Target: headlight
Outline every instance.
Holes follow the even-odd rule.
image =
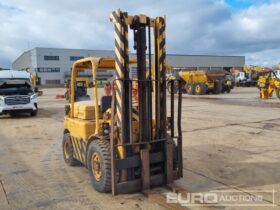
[[[110,131],[110,127],[109,123],[102,123],[103,136],[104,135],[109,135]]]
[[[37,96],[38,95],[34,94],[31,96],[31,100],[33,100],[37,98]]]

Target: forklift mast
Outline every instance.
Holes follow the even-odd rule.
[[[110,138],[111,144],[112,178],[112,194],[122,193],[125,188],[127,192],[137,191],[140,186],[142,190],[147,190],[152,186],[160,184],[171,184],[174,179],[182,177],[182,145],[181,122],[181,91],[179,91],[178,98],[178,119],[177,124],[179,136],[175,137],[174,126],[174,84],[171,84],[171,111],[170,122],[167,122],[166,69],[166,49],[165,32],[166,22],[165,17],[150,18],[144,15],[129,16],[127,13],[117,10],[111,13],[110,17],[115,29],[114,33],[115,41],[116,78],[114,84],[112,106],[112,113],[111,134]],[[128,30],[133,30],[134,45],[133,47],[136,52],[137,64],[137,79],[130,78],[129,73],[129,53]],[[137,83],[138,87],[138,107],[133,107],[132,98],[132,83]],[[134,138],[133,120],[137,120],[139,133],[137,143]],[[123,152],[118,160],[116,153],[116,147],[123,147]],[[133,149],[135,145],[139,146],[140,150],[137,154]],[[167,132],[168,123],[170,123],[171,131],[170,136]],[[152,59],[152,40],[151,35],[153,31],[153,62]],[[121,183],[117,179],[117,173],[120,176]],[[153,183],[153,174],[155,179],[157,183]],[[161,172],[158,168],[165,169]],[[177,144],[172,143],[176,139]],[[174,160],[178,161],[174,166]],[[114,134],[117,130],[118,135]]]

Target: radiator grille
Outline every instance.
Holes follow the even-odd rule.
[[[5,104],[10,105],[21,105],[30,103],[30,97],[28,96],[7,96],[9,97],[5,97]]]

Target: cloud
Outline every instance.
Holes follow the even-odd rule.
[[[91,49],[113,49],[114,44],[113,35],[113,26],[109,19],[110,12],[118,8],[133,14],[143,13],[150,16],[167,15],[167,53],[194,54],[244,55],[246,55],[247,63],[272,65],[278,62],[277,54],[279,47],[280,30],[277,26],[280,20],[280,4],[276,1],[261,4],[240,10],[235,10],[222,0],[201,0],[191,1],[179,0],[175,1],[161,0],[150,1],[146,0],[139,1],[119,0],[113,1],[105,0],[101,1],[91,0],[74,0],[70,1],[64,0],[35,0],[12,0],[6,1],[0,0],[0,66],[8,66],[23,52],[29,48],[42,47],[82,48]]]

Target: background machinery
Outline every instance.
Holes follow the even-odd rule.
[[[276,71],[271,70],[271,71],[265,73],[264,75],[260,76],[259,77],[258,81],[258,85],[260,92],[260,98],[263,99],[267,99],[273,96],[273,92],[275,92],[277,97],[280,99],[280,80],[279,73],[276,69]]]
[[[222,92],[224,93],[225,92],[230,93],[233,88],[234,88],[235,84],[234,82],[235,80],[234,75],[233,77],[232,73],[225,71],[223,72],[225,72],[225,76],[224,79]]]
[[[174,82],[171,82],[171,95],[167,99],[166,92],[166,64],[165,41],[165,17],[150,18],[144,15],[129,16],[126,12],[115,10],[110,17],[115,29],[115,59],[109,58],[85,58],[77,61],[73,64],[71,82],[71,104],[66,107],[66,115],[64,121],[63,156],[67,164],[74,165],[79,162],[88,168],[93,186],[98,192],[110,192],[114,194],[149,190],[152,186],[173,184],[173,180],[182,177],[182,142],[181,119],[181,88],[179,88],[177,103],[175,103]],[[77,72],[82,69],[88,69],[93,72],[94,96],[90,104],[83,102],[75,102],[75,95],[74,86]],[[97,70],[112,70],[116,70],[116,78],[112,83],[112,96],[102,96],[99,103],[96,74]],[[134,38],[134,47],[137,59],[137,78],[130,79],[129,68],[130,64],[136,64],[129,59],[128,34],[129,27],[133,32]],[[175,104],[177,104],[177,117],[175,122]],[[170,103],[170,109],[167,109],[167,102]],[[152,53],[152,42],[154,45]],[[146,54],[149,59],[146,61]]]
[[[223,90],[224,81],[225,73],[224,71],[205,71],[199,70],[197,71],[183,71],[179,72],[179,74],[182,79],[185,83],[185,89],[188,94],[193,95],[203,95],[209,93],[220,94]]]
[[[31,74],[31,78],[32,84],[37,95],[37,96],[41,96],[43,95],[43,91],[39,90],[38,85],[38,76],[36,72],[32,72]]]
[[[236,73],[235,78],[235,80],[236,86],[249,87],[253,86],[257,86],[259,76],[263,75],[266,72],[271,70],[271,69],[266,67],[252,66],[244,65],[244,71],[240,71]]]
[[[231,73],[225,71],[219,70],[211,70],[207,71],[203,70],[196,70],[198,71],[184,69],[182,68],[180,69],[176,68],[176,70],[172,70],[173,74],[169,74],[169,78],[168,76],[169,81],[175,80],[175,85],[177,85],[176,81],[181,79],[182,87],[182,91],[191,95],[203,95],[211,93],[218,94],[223,92],[227,92],[229,93],[234,86],[233,87],[233,82],[231,77]],[[168,91],[170,88],[170,84],[168,84]],[[177,91],[178,87],[177,88],[176,86],[175,91]]]
[[[87,93],[87,89],[90,87],[89,78],[85,77],[77,77],[75,81],[74,87],[75,93],[75,101],[80,100],[85,100],[89,99],[89,95]],[[65,99],[68,100],[70,99],[71,87],[71,81],[69,80],[67,80],[65,84],[66,90],[65,94],[64,95]]]

